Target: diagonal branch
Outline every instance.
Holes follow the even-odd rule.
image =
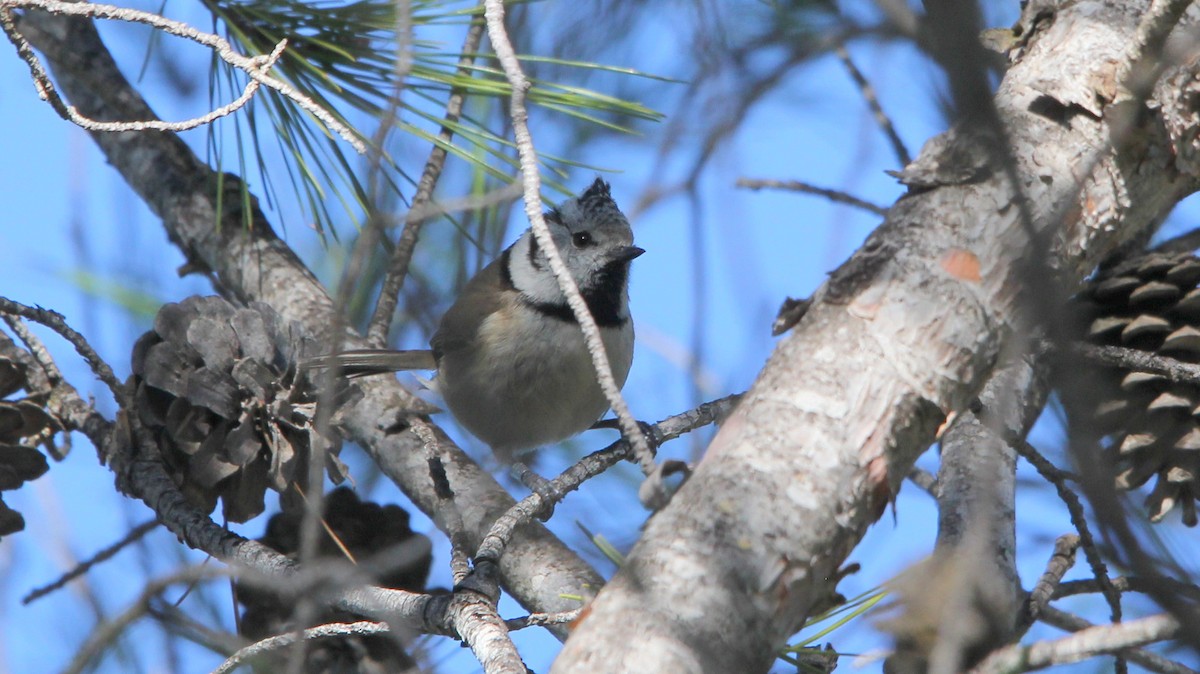
[[[722,427],[693,475],[649,523],[622,568],[597,596],[556,662],[554,671],[621,670],[636,652],[639,671],[767,671],[771,656],[833,590],[839,568],[870,526],[885,510],[916,457],[930,445],[947,416],[965,412],[1008,353],[1017,352],[1030,328],[1025,304],[1050,288],[1030,282],[1028,259],[1048,259],[1068,282],[1077,282],[1109,252],[1147,231],[1200,182],[1163,157],[1170,140],[1152,113],[1145,116],[1135,140],[1114,149],[1107,117],[1062,103],[1061,114],[1049,114],[1032,103],[1068,91],[1088,91],[1124,56],[1124,47],[1136,30],[1145,4],[1082,0],[1056,5],[1054,19],[1033,36],[994,94],[995,114],[1007,135],[1006,153],[979,152],[975,128],[960,127],[927,146],[915,163],[938,169],[891,207],[885,221],[818,291],[804,319],[779,344],[737,410]],[[1176,91],[1156,90],[1153,103],[1178,107]],[[1080,173],[1080,157],[1099,157],[1094,170]],[[1064,72],[1062,60],[1082,54],[1070,62],[1079,68]],[[1179,67],[1194,74],[1200,62]],[[704,581],[680,584],[681,576]]]
[[[424,219],[407,219],[393,251],[376,306],[368,328],[367,341],[379,349],[386,345],[389,327],[410,265]],[[465,98],[464,89],[455,86],[451,91],[438,135],[439,141],[433,145],[417,185],[410,209],[410,216],[428,210],[437,184],[448,155],[446,148],[453,137],[453,127],[461,115]],[[458,77],[469,78],[473,72],[472,67],[484,30],[483,22],[472,22],[463,43],[456,73]]]
[[[91,131],[167,130],[180,131],[195,127],[232,112],[249,100],[259,85],[268,86],[291,100],[318,119],[329,129],[337,133],[359,153],[365,152],[365,146],[356,134],[310,98],[286,82],[267,74],[286,46],[286,40],[281,41],[269,55],[250,57],[239,54],[226,40],[212,33],[205,33],[183,23],[144,11],[101,4],[44,0],[4,0],[0,5],[0,22],[30,68],[40,95],[62,116]],[[145,24],[167,33],[191,40],[208,47],[221,59],[246,73],[253,82],[235,102],[194,120],[176,123],[168,123],[155,119],[152,114],[142,116],[139,122],[98,122],[94,117],[79,114],[77,109],[62,102],[40,64],[28,49],[28,43],[12,25],[12,9],[38,10],[66,16],[120,20]]]

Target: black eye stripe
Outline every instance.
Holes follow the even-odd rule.
[[[528,259],[530,266],[539,271],[542,269],[542,264],[538,257],[539,257],[540,249],[535,237],[531,233],[529,238]]]

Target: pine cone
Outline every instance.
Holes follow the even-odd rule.
[[[32,393],[25,365],[7,356],[0,356],[0,442],[0,492],[17,489],[25,482],[34,480],[48,471],[49,465],[44,455],[28,443],[35,444],[48,440],[49,436],[62,427],[44,408],[46,395]],[[7,506],[0,496],[0,537],[24,530],[25,522],[21,514]],[[22,390],[30,392],[29,396],[12,400],[7,399]]]
[[[339,541],[358,563],[379,563],[390,554],[394,563],[373,576],[370,582],[383,587],[416,591],[424,590],[431,562],[431,544],[428,538],[411,530],[407,511],[396,505],[381,506],[372,502],[362,502],[350,488],[341,487],[328,494],[324,504],[324,520],[338,540],[322,529],[317,554],[320,559],[347,560],[346,555],[339,546]],[[416,663],[402,647],[397,634],[322,639],[309,644],[305,660],[305,673],[322,674],[333,672],[400,672],[415,668]],[[246,607],[238,626],[243,635],[256,641],[295,629],[292,601],[249,583],[238,583],[235,588],[237,599]],[[298,553],[303,512],[298,509],[273,516],[259,541],[283,554],[293,557]],[[333,622],[350,622],[360,618],[343,612],[325,611],[313,619],[310,626]]]
[[[1197,524],[1196,498],[1200,497],[1200,385],[1170,382],[1165,376],[1110,367],[1103,374],[1094,414],[1100,431],[1109,437],[1118,466],[1117,487],[1128,490],[1140,487],[1153,476],[1157,478],[1145,502],[1151,521],[1160,522],[1175,506],[1181,508],[1183,522],[1190,527]],[[1094,344],[1138,349],[1190,363],[1200,363],[1200,259],[1188,253],[1149,253],[1101,270],[1077,299],[1084,315],[1083,328],[1086,340]]]
[[[336,456],[340,443],[336,436],[322,436],[314,427],[317,397],[309,381],[297,372],[296,364],[304,354],[301,336],[269,307],[258,302],[239,309],[220,297],[191,297],[178,304],[166,304],[155,318],[154,329],[139,338],[132,355],[133,384],[139,417],[145,428],[156,434],[170,473],[187,497],[210,512],[220,496],[226,519],[241,523],[263,512],[265,490],[269,487],[289,498],[297,498],[292,484],[307,477],[307,462],[312,446],[325,445],[329,474],[336,483],[345,477],[345,469]]]

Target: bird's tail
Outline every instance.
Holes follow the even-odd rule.
[[[337,368],[343,376],[354,377],[409,370],[436,370],[436,362],[432,350],[408,350],[362,349],[345,351],[340,353],[317,356],[303,360],[300,365],[302,369]]]

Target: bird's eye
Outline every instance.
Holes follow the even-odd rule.
[[[591,245],[593,242],[593,238],[589,232],[584,231],[573,234],[572,241],[576,247],[585,247]]]

